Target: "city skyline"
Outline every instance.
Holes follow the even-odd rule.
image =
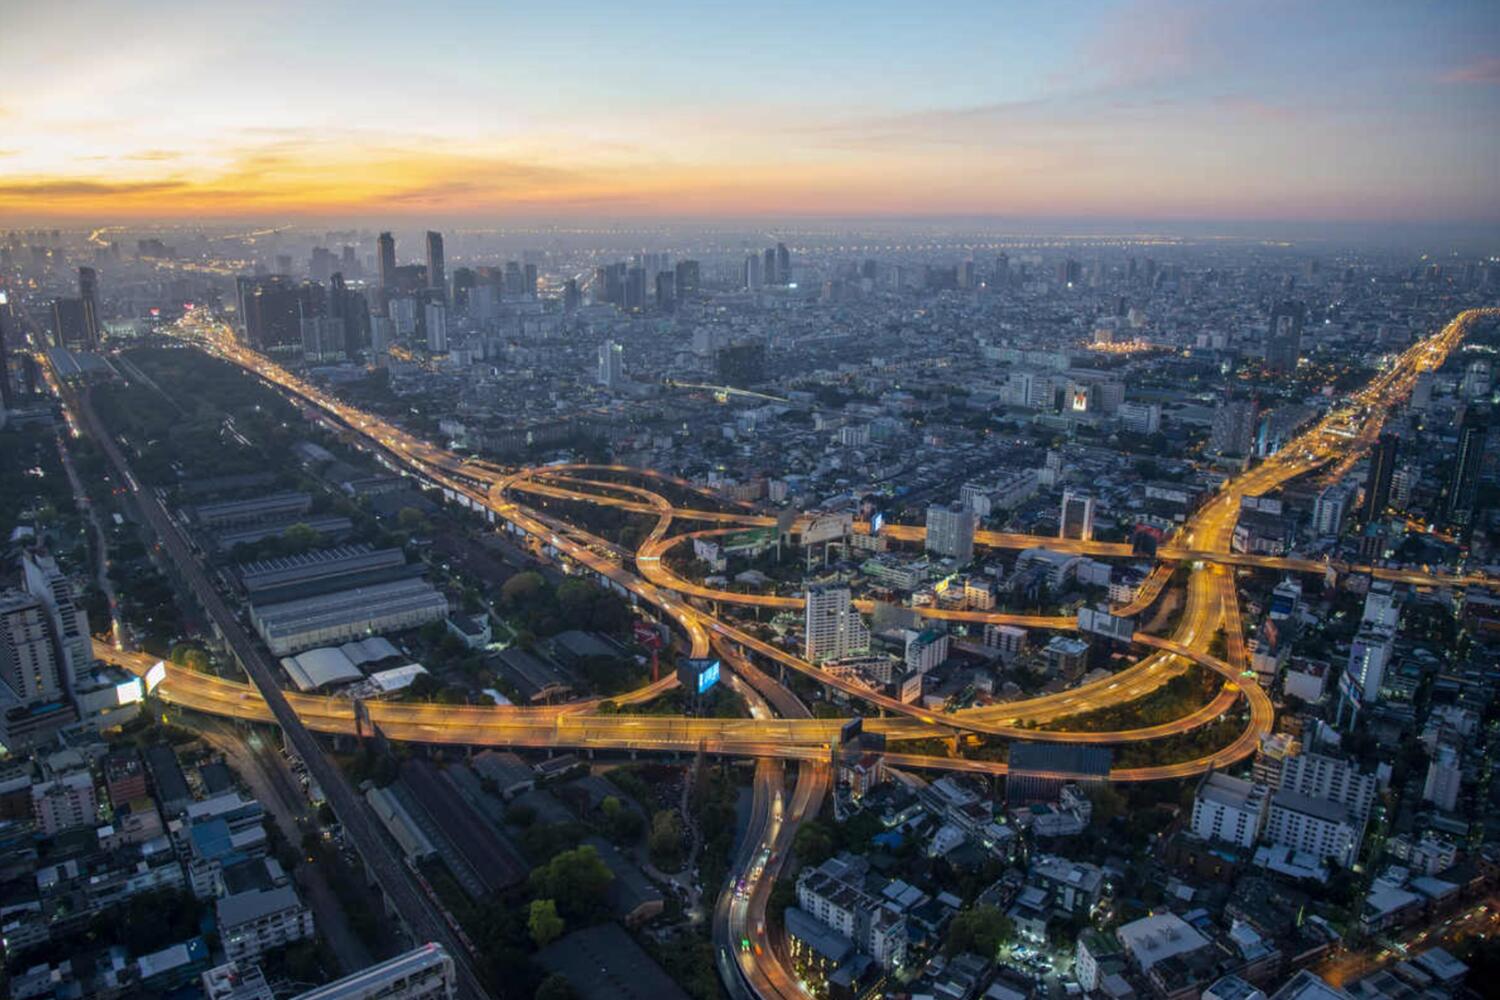
[[[273,5],[256,20],[169,2],[18,11],[0,47],[6,66],[27,83],[0,102],[0,217],[8,222],[243,219],[544,220],[753,217],[992,217],[1161,222],[1493,223],[1500,215],[1492,174],[1500,140],[1490,125],[1500,104],[1500,18],[1484,3],[1421,9],[1367,4],[1210,6],[1136,0],[1076,12],[959,5],[936,17],[881,6],[760,9],[754,18],[668,4],[631,18],[591,4],[559,17],[542,10],[330,4],[309,11]]]

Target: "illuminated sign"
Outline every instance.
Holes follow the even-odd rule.
[[[718,682],[720,675],[720,661],[714,659],[704,670],[698,674],[697,685],[697,691],[699,695],[704,694]]]
[[[164,661],[159,661],[145,673],[145,689],[147,693],[152,692],[166,678],[166,669]]]
[[[115,690],[117,705],[123,705],[133,704],[142,700],[144,696],[141,678],[133,678],[118,685]]]
[[[870,535],[878,535],[884,524],[884,519],[883,512],[876,512],[870,522]]]
[[[1078,389],[1073,392],[1072,403],[1072,409],[1079,412],[1086,411],[1089,405],[1089,392],[1085,389]]]

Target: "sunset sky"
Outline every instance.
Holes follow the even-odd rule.
[[[8,1],[0,45],[0,222],[411,217],[442,219],[941,215],[1186,220],[1500,221],[1500,2],[1395,2],[1009,2],[601,3],[424,2]]]

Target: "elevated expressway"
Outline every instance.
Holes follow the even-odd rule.
[[[676,520],[706,521],[733,530],[776,523],[738,503],[721,510],[677,508],[653,489],[583,476],[624,475],[700,492],[684,480],[626,467],[558,467],[515,472],[459,457],[340,401],[223,336],[212,338],[212,349],[363,437],[387,462],[548,546],[674,620],[684,632],[690,654],[702,657],[718,642],[727,660],[752,656],[794,669],[893,715],[866,721],[867,727],[897,741],[969,732],[1003,738],[1080,743],[1122,743],[1173,736],[1219,718],[1243,698],[1249,722],[1239,738],[1214,752],[1183,762],[1114,770],[1114,781],[1147,781],[1190,776],[1246,758],[1273,725],[1274,709],[1258,684],[1241,684],[1245,662],[1233,568],[1240,565],[1323,571],[1323,563],[1233,555],[1229,545],[1242,496],[1255,496],[1364,446],[1377,434],[1387,406],[1404,396],[1417,372],[1437,366],[1480,313],[1470,311],[1401,356],[1392,368],[1282,452],[1225,485],[1159,553],[1162,560],[1131,609],[1149,607],[1170,575],[1171,560],[1191,560],[1186,609],[1170,639],[1137,633],[1133,640],[1153,652],[1106,680],[1052,695],[949,713],[909,706],[825,671],[693,606],[683,595],[724,603],[796,607],[801,598],[735,594],[694,586],[665,570],[660,554],[689,535],[668,535]],[[428,743],[678,751],[824,762],[841,721],[798,718],[700,719],[598,714],[598,702],[529,709],[369,702],[368,714],[388,738]],[[1167,724],[1115,732],[1082,732],[1033,728],[1076,714],[1130,702],[1151,693],[1191,662],[1222,676],[1222,689],[1204,708]],[[626,569],[621,553],[582,530],[561,531],[556,520],[513,499],[521,492],[614,506],[656,516],[657,523],[633,558],[638,574]],[[170,667],[159,691],[166,700],[201,711],[269,720],[268,710],[254,687]],[[346,699],[290,694],[286,698],[311,731],[354,733],[354,706]],[[1087,554],[1129,556],[1128,547],[982,532],[980,544],[1015,547],[1042,546]],[[898,766],[1004,774],[1003,762],[891,752],[887,760]],[[1056,617],[922,610],[931,616],[1062,629],[1073,625]],[[1375,575],[1433,585],[1492,582],[1486,579],[1419,574],[1394,575],[1376,568]],[[616,702],[649,699],[673,686],[670,678]],[[1221,627],[1225,635],[1227,658],[1212,657],[1206,651]],[[918,540],[922,528],[891,526],[885,530]],[[1360,426],[1352,436],[1337,430],[1355,419]]]

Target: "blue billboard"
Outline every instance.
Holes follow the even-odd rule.
[[[877,511],[871,519],[869,532],[872,536],[878,535],[882,528],[884,523],[884,519],[883,512]]]
[[[697,680],[697,693],[702,696],[718,682],[720,675],[720,660],[713,660],[699,672]]]

